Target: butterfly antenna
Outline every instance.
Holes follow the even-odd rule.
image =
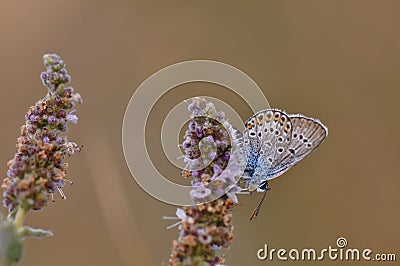
[[[63,181],[67,182],[71,185],[73,185],[73,182],[72,181],[65,178],[64,177]]]
[[[266,196],[267,190],[265,190],[263,195],[259,203],[255,209],[252,213],[250,217],[250,221],[256,218],[258,214],[262,204]]]
[[[57,187],[58,191],[60,194],[62,198],[62,199],[66,200],[66,196],[65,195],[60,187]]]

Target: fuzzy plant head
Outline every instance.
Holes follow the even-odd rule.
[[[64,162],[65,157],[70,156],[81,149],[76,143],[68,141],[67,137],[63,134],[68,130],[67,123],[78,123],[75,107],[76,103],[81,103],[82,99],[79,93],[75,93],[73,88],[67,86],[71,79],[67,72],[64,63],[57,54],[46,54],[42,59],[47,70],[41,74],[41,79],[48,91],[45,97],[36,102],[36,104],[30,107],[25,115],[25,123],[21,128],[21,135],[17,141],[17,151],[15,155],[8,163],[7,177],[3,180],[4,198],[3,203],[8,209],[10,215],[14,215],[17,206],[23,208],[27,211],[31,209],[39,210],[46,206],[55,191],[59,192],[62,198],[66,198],[61,188],[69,181],[66,177],[68,164]]]
[[[182,145],[185,155],[184,159],[187,163],[187,167],[182,174],[184,178],[190,178],[193,188],[189,194],[195,203],[207,202],[225,195],[237,203],[237,198],[235,193],[242,190],[237,184],[243,172],[246,164],[244,157],[244,152],[241,145],[242,143],[241,133],[232,126],[227,120],[223,112],[218,112],[212,102],[208,102],[203,98],[194,98],[192,103],[188,107],[190,113],[191,121],[186,131]],[[189,169],[196,169],[192,171]]]
[[[207,166],[194,171],[184,170],[181,175],[185,178],[190,178],[193,186],[190,195],[196,205],[176,209],[179,229],[179,238],[172,243],[172,251],[169,264],[173,266],[199,265],[212,266],[224,264],[225,260],[221,250],[229,247],[233,239],[232,211],[234,206],[238,201],[236,194],[243,190],[236,184],[243,172],[246,163],[241,146],[241,134],[228,123],[223,112],[218,112],[213,103],[209,102],[202,98],[194,98],[188,109],[191,113],[191,122],[185,134],[185,139],[182,145],[185,155],[185,160],[188,164],[187,168],[192,168],[197,166],[208,159],[213,159]],[[201,158],[206,156],[210,158]]]

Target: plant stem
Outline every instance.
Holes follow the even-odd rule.
[[[17,212],[14,222],[15,227],[15,231],[18,232],[21,227],[22,227],[24,220],[26,212],[25,208],[19,206]]]

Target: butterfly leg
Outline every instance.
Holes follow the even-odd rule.
[[[244,175],[240,178],[243,180],[250,180],[251,178],[251,176],[248,176]]]

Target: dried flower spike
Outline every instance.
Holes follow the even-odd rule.
[[[224,113],[217,112],[213,104],[201,98],[195,98],[188,108],[191,113],[192,120],[185,134],[185,139],[182,145],[185,152],[185,160],[191,167],[195,167],[208,158],[201,158],[205,155],[200,152],[199,145],[202,140],[205,145],[212,140],[216,147],[215,152],[211,154],[212,162],[202,170],[190,171],[184,170],[181,176],[192,179],[193,188],[190,193],[193,200],[199,204],[194,206],[178,208],[176,215],[179,220],[179,238],[173,241],[173,246],[170,261],[171,266],[201,265],[208,266],[222,265],[225,261],[224,256],[219,253],[222,248],[228,248],[233,239],[232,211],[234,204],[238,202],[236,194],[242,190],[236,183],[242,174],[245,164],[241,146],[241,135],[226,121]],[[214,194],[219,196],[218,200],[207,201],[207,198]]]
[[[66,177],[68,164],[63,159],[81,149],[76,143],[68,141],[66,136],[61,135],[67,131],[67,122],[77,123],[78,118],[74,109],[76,103],[81,103],[82,99],[79,93],[75,93],[72,87],[65,86],[71,79],[67,72],[64,63],[57,54],[46,54],[43,58],[46,71],[41,74],[41,80],[48,90],[47,95],[33,106],[31,106],[25,115],[25,124],[21,128],[21,135],[17,141],[17,151],[13,159],[8,162],[9,169],[3,181],[4,196],[3,205],[9,209],[10,216],[15,216],[17,207],[23,208],[25,212],[31,209],[39,210],[46,206],[55,191],[59,192],[62,198],[66,198],[62,190],[66,182],[71,182]]]

